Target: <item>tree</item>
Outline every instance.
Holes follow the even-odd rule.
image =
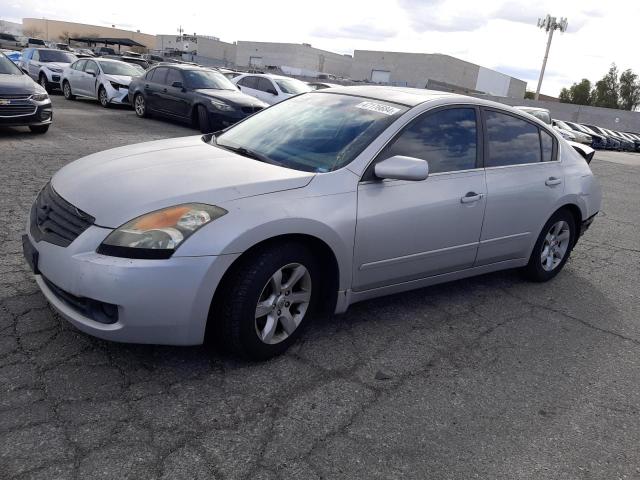
[[[634,73],[631,69],[627,69],[620,75],[619,86],[619,108],[626,110],[635,110],[640,104],[640,83],[638,80],[638,75]]]
[[[560,93],[558,98],[561,103],[573,103],[572,98],[570,91],[570,90],[565,87],[563,87]]]
[[[619,93],[618,71],[614,62],[610,68],[608,73],[600,80],[596,82],[595,87],[592,93],[593,101],[593,105],[601,107],[618,109]]]
[[[531,91],[527,90],[525,92],[524,98],[527,99],[534,99],[535,97],[535,93]]]

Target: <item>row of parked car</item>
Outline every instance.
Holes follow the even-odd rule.
[[[542,121],[552,126],[567,140],[588,145],[594,149],[602,149],[622,151],[640,151],[640,134],[631,132],[622,132],[590,124],[582,124],[575,122],[557,119],[553,119],[548,109],[524,106],[514,107],[532,115]]]

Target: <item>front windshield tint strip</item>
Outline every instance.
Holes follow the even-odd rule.
[[[359,108],[357,106],[368,99],[360,96],[318,93],[310,93],[298,96],[273,106],[247,119],[226,131],[216,138],[216,143],[231,150],[248,152],[267,161],[293,169],[320,173],[332,171],[344,167],[352,161],[396,119],[409,109],[405,106],[379,100],[372,100],[394,113],[390,115],[378,111]]]

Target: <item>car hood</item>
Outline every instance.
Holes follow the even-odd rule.
[[[27,75],[20,75],[0,74],[0,83],[2,94],[31,94],[36,92],[36,83]]]
[[[130,76],[120,75],[104,74],[104,78],[109,81],[112,81],[119,84],[127,86],[130,84],[132,77]]]
[[[96,225],[115,228],[143,214],[159,209],[184,203],[195,202],[215,205],[241,198],[304,187],[312,180],[315,174],[281,167],[257,161],[205,143],[200,135],[151,142],[122,147],[93,154],[68,164],[53,176],[52,185],[55,191],[74,206],[94,217]]]
[[[260,106],[265,107],[268,105],[263,102],[238,90],[205,89],[198,89],[194,92],[213,98],[220,99],[228,103],[243,106]]]

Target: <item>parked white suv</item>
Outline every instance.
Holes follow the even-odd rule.
[[[22,56],[18,64],[21,69],[35,80],[44,88],[49,91],[55,88],[61,88],[60,83],[63,70],[73,62],[77,60],[76,56],[69,52],[54,49],[40,48],[28,48],[22,51]]]
[[[308,92],[313,90],[308,84],[292,78],[282,76],[267,74],[242,74],[230,80],[237,85],[243,93],[250,95],[272,105],[291,97],[299,94]]]

